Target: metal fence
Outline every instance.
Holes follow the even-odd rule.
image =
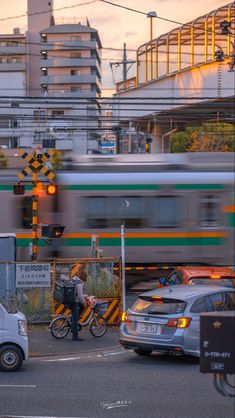
[[[53,299],[53,292],[55,281],[62,281],[70,278],[77,267],[81,267],[87,272],[87,281],[85,286],[85,290],[89,295],[93,295],[98,298],[111,301],[112,306],[116,306],[115,321],[119,318],[120,314],[119,309],[121,302],[121,262],[119,258],[86,259],[69,259],[63,260],[55,259],[50,262],[0,262],[0,297],[7,303],[11,310],[16,311],[18,310],[24,313],[27,319],[28,323],[48,323],[56,313],[68,313],[65,307]],[[114,319],[113,308],[112,315]]]

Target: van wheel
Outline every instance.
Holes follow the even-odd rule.
[[[0,348],[0,370],[5,371],[14,371],[18,370],[21,366],[23,361],[23,356],[21,350],[17,347],[13,345],[6,345]]]
[[[152,352],[152,350],[135,349],[134,349],[134,352],[139,355],[146,356],[150,355]]]

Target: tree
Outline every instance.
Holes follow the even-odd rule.
[[[184,132],[180,132],[174,133],[171,137],[171,151],[174,152],[219,152],[217,151],[226,152],[230,152],[235,150],[235,128],[233,125],[225,123],[206,123],[199,127],[188,127]]]
[[[190,131],[194,128],[186,128],[186,130],[185,131],[177,132],[171,135],[171,152],[175,153],[179,153],[186,152],[187,148],[190,146],[191,142],[191,138],[192,132]]]
[[[57,170],[61,168],[63,163],[62,159],[60,158],[64,155],[63,154],[62,152],[57,150],[53,150],[52,155],[52,157],[50,159],[50,163],[52,170]]]

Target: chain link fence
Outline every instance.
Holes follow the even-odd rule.
[[[97,299],[115,300],[119,309],[121,302],[121,262],[120,257],[116,258],[88,259],[55,259],[50,262],[22,262],[18,263],[10,262],[0,262],[0,296],[8,305],[12,311],[20,311],[24,313],[27,319],[28,323],[46,323],[50,322],[54,314],[65,312],[65,307],[59,305],[53,298],[53,290],[55,285],[55,281],[63,281],[72,277],[78,267],[83,268],[87,274],[87,279],[85,287],[85,292],[90,295],[94,295]]]

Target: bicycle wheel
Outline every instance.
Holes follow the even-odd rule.
[[[107,329],[107,323],[106,319],[101,316],[97,316],[93,318],[89,327],[89,330],[91,334],[95,337],[101,337],[106,333]]]
[[[61,339],[67,336],[70,330],[70,325],[68,319],[64,317],[57,317],[51,322],[50,329],[52,336],[57,339]]]

